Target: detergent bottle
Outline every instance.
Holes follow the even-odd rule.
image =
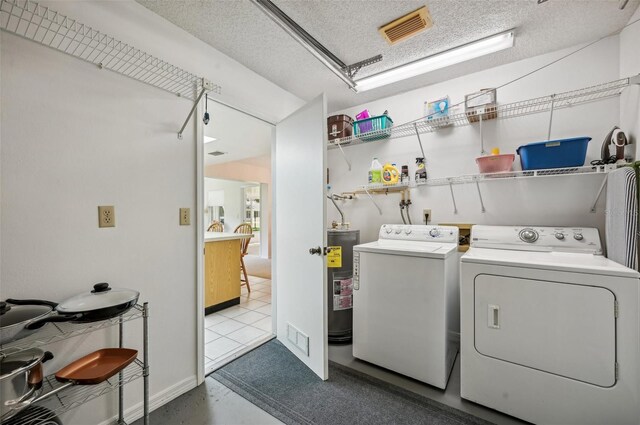
[[[382,166],[378,160],[377,158],[373,158],[373,159],[368,175],[368,183],[370,184],[381,183],[382,181]]]
[[[417,169],[415,175],[415,182],[419,184],[422,183],[426,183],[427,179],[427,173],[425,165],[424,158],[419,156],[416,160]]]
[[[385,185],[394,185],[398,183],[399,177],[399,172],[395,164],[390,164],[388,163],[384,165],[382,172],[382,183]]]

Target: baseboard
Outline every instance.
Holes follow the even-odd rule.
[[[195,375],[181,381],[170,387],[151,397],[149,401],[149,410],[150,412],[160,407],[196,387],[197,387],[197,379]],[[126,421],[130,424],[143,417],[143,403],[142,401],[124,411],[124,416]],[[117,424],[117,415],[100,423],[99,425],[110,425]]]

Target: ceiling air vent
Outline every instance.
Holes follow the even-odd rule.
[[[214,156],[220,156],[225,154],[225,152],[219,151],[212,151],[214,152],[210,152],[207,154]]]
[[[427,7],[426,6],[419,9],[393,21],[381,27],[379,31],[388,43],[392,45],[411,37],[431,27],[433,23]]]

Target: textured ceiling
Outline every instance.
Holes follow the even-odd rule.
[[[327,93],[330,111],[334,111],[491,67],[590,41],[620,30],[627,23],[639,4],[640,0],[630,0],[624,11],[618,9],[619,0],[550,0],[540,5],[534,0],[313,0],[272,0],[288,15],[345,63],[353,63],[378,54],[383,54],[383,61],[361,71],[360,77],[386,69],[509,29],[516,28],[516,44],[514,48],[366,92],[357,94],[348,89],[341,81],[248,0],[136,0],[141,4],[162,16],[283,88],[307,101],[323,91]],[[388,46],[377,31],[379,26],[427,4],[435,26],[421,34],[394,46]]]

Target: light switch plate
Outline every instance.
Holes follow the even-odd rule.
[[[190,225],[190,208],[180,208],[180,225]]]
[[[98,222],[100,228],[115,227],[115,210],[114,206],[98,206],[98,212],[99,224]]]

